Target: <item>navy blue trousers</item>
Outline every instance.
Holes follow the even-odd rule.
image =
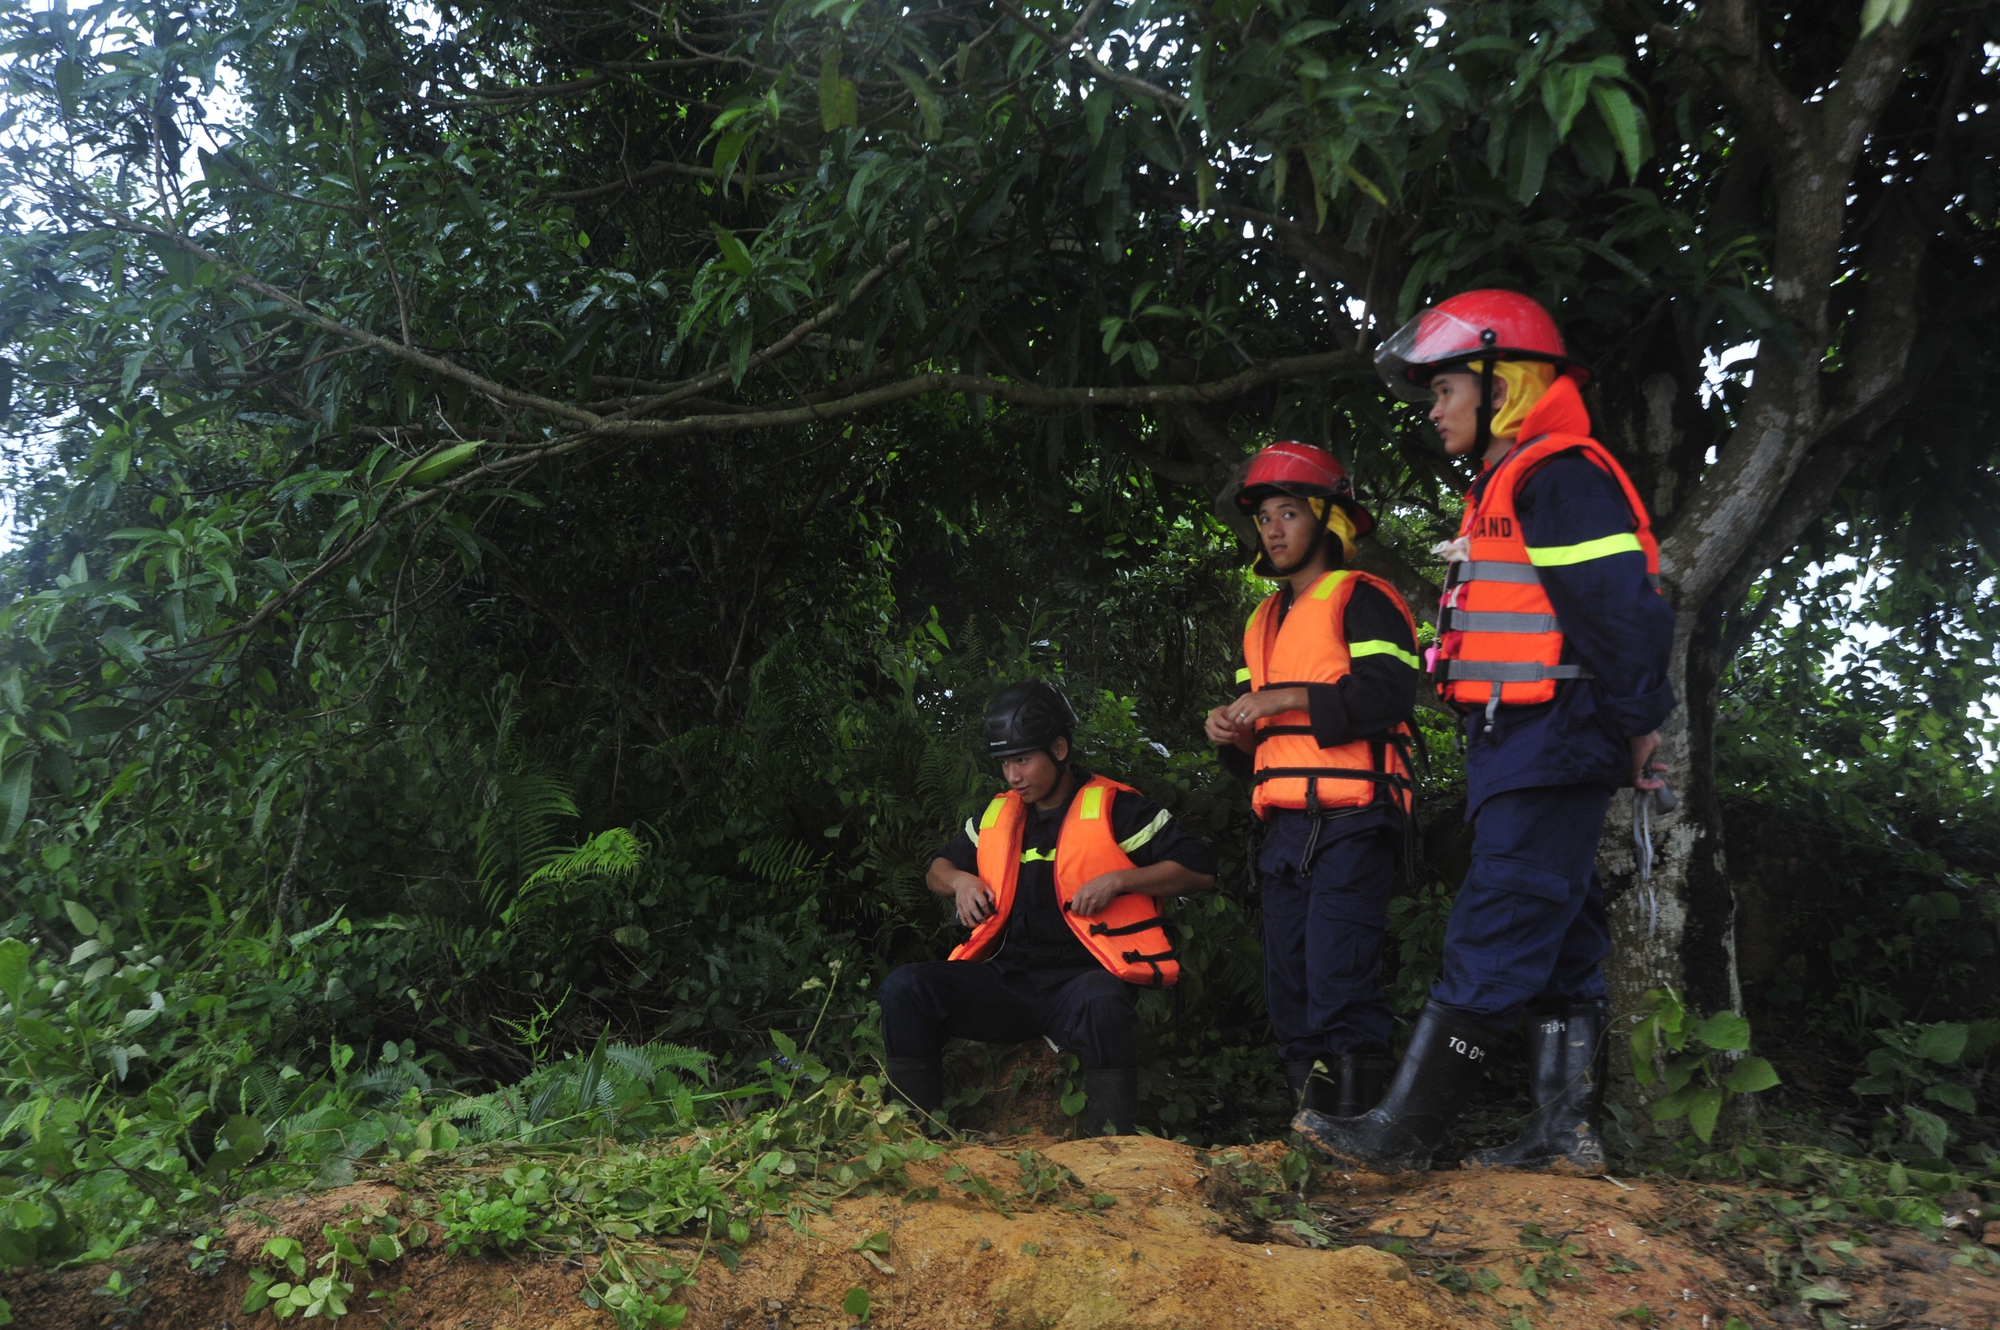
[[[1380,972],[1388,908],[1395,886],[1396,850],[1402,820],[1369,812],[1347,827],[1341,820],[1326,821],[1308,875],[1299,874],[1294,847],[1273,842],[1297,839],[1275,824],[1262,861],[1263,942],[1268,1009],[1284,1062],[1303,1062],[1346,1054],[1387,1055],[1394,1017],[1381,985]]]
[[[1077,1057],[1084,1070],[1124,1070],[1138,1066],[1137,989],[1103,969],[1048,971],[1017,971],[990,962],[946,961],[903,965],[890,973],[879,993],[885,1051],[891,1057],[919,1058],[940,1055],[950,1038],[961,1037],[991,1043],[1017,1043],[1043,1035]]]
[[[1472,865],[1456,899],[1445,937],[1442,980],[1431,990],[1433,999],[1497,1029],[1509,1029],[1530,1007],[1602,1000],[1607,994],[1601,967],[1610,945],[1602,885],[1594,859],[1612,791],[1598,784],[1520,788],[1487,797],[1475,815]]]

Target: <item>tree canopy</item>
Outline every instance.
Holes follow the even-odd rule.
[[[1680,627],[1670,751],[1687,781],[1642,910],[1626,825],[1607,833],[1622,1004],[1666,983],[1703,1011],[1874,994],[1834,1038],[1924,1016],[1917,950],[1949,937],[1961,1015],[1992,1008],[1992,610],[2000,447],[1993,386],[2000,9],[1967,0],[1878,0],[1811,10],[1753,1],[1497,0],[1429,5],[1297,0],[1092,0],[1079,10],[977,2],[399,5],[340,0],[54,6],[1,2],[0,367],[17,542],[0,563],[0,861],[16,936],[52,967],[112,933],[182,985],[88,968],[108,1021],[87,1073],[126,1081],[122,1011],[156,993],[183,1049],[198,1043],[204,990],[248,993],[272,1047],[401,1046],[381,1085],[511,1082],[610,1023],[739,1055],[800,1016],[808,972],[835,985],[848,1056],[869,1050],[869,984],[890,961],[937,955],[949,931],[917,875],[985,786],[966,737],[996,681],[1053,673],[1079,698],[1091,757],[1164,798],[1222,851],[1224,890],[1189,911],[1189,1037],[1168,1059],[1169,1006],[1148,1006],[1154,1120],[1213,1138],[1236,1131],[1227,1087],[1264,1057],[1247,812],[1199,738],[1254,595],[1222,495],[1256,445],[1287,436],[1333,447],[1384,522],[1362,557],[1424,610],[1467,475],[1374,379],[1372,348],[1420,307],[1469,286],[1509,286],[1544,301],[1593,375],[1591,414],[1652,505]],[[1458,844],[1449,722],[1427,712],[1434,763],[1422,863],[1395,916],[1398,1000],[1420,996],[1436,953]],[[1858,869],[1816,899],[1774,847],[1801,827],[1901,885],[1893,922],[1856,921],[1870,881]],[[219,937],[265,939],[222,980]],[[1754,883],[1721,854],[1740,836]]]

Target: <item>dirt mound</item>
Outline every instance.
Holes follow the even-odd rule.
[[[1393,1326],[1421,1330],[1450,1324],[1450,1296],[1413,1281],[1402,1258],[1363,1245],[1333,1252],[1233,1241],[1221,1231],[1238,1217],[1214,1205],[1218,1168],[1191,1147],[1150,1137],[1047,1144],[1040,1157],[1071,1171],[1084,1186],[1055,1203],[1006,1215],[962,1193],[911,1206],[892,1200],[842,1204],[801,1231],[780,1231],[748,1250],[734,1275],[711,1268],[688,1297],[690,1330],[747,1330],[769,1326],[844,1327],[854,1323],[841,1304],[852,1287],[869,1290],[874,1326],[937,1328],[965,1326],[1184,1330],[1196,1326],[1260,1328]],[[1018,1157],[993,1148],[956,1151],[954,1162],[1002,1189],[1018,1187],[1023,1169]]]
[[[289,1236],[301,1242],[310,1263],[327,1252],[322,1227],[377,1207],[400,1207],[404,1195],[393,1186],[365,1184],[246,1205],[229,1213],[220,1244],[228,1260],[204,1262],[206,1271],[190,1265],[197,1255],[188,1239],[162,1240],[135,1247],[108,1264],[60,1272],[24,1271],[0,1281],[0,1296],[10,1301],[15,1327],[25,1330],[238,1330],[279,1324],[270,1312],[246,1316],[241,1310],[261,1248],[270,1237]],[[348,1308],[355,1324],[392,1330],[616,1330],[615,1316],[585,1307],[579,1296],[591,1269],[570,1262],[450,1256],[435,1248],[413,1251],[385,1273],[359,1284]],[[120,1271],[124,1293],[108,1290],[107,1275]]]
[[[1984,1330],[2000,1326],[2000,1258],[1877,1226],[1784,1219],[1809,1208],[1780,1193],[1668,1183],[1454,1171],[1407,1179],[1334,1175],[1304,1204],[1278,1186],[1287,1150],[1277,1143],[1212,1153],[1149,1137],[1056,1142],[1042,1136],[1001,1145],[959,1147],[943,1161],[911,1168],[912,1196],[842,1199],[829,1211],[768,1219],[731,1272],[710,1259],[686,1296],[689,1330],[848,1330],[858,1319],[842,1306],[856,1287],[868,1291],[872,1327],[1168,1330],[1315,1327],[1417,1330],[1472,1324],[1579,1330],[1631,1325],[1723,1330],[1732,1316],[1753,1327],[1826,1325]],[[211,1273],[190,1269],[188,1240],[156,1241],[106,1265],[57,1273],[22,1272],[0,1281],[20,1327],[189,1330],[276,1324],[239,1310],[262,1243],[280,1233],[300,1240],[310,1261],[326,1251],[321,1226],[407,1200],[395,1187],[375,1183],[247,1206],[232,1212]],[[447,1257],[432,1244],[363,1283],[349,1306],[360,1324],[403,1330],[610,1330],[615,1320],[579,1300],[592,1262]],[[1810,1312],[1772,1294],[1774,1277],[1805,1293]]]

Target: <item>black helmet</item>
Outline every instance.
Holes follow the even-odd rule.
[[[988,756],[1000,758],[1049,748],[1058,737],[1072,738],[1078,720],[1068,701],[1058,689],[1044,681],[1029,681],[1006,686],[990,701],[984,724],[986,752]]]

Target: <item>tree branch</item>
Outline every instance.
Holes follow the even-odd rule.
[[[695,179],[712,181],[720,179],[719,174],[711,168],[676,162],[656,160],[646,167],[625,176],[622,180],[582,189],[548,193],[541,197],[558,202],[580,202],[615,194],[664,175],[675,175]],[[781,183],[812,176],[813,170],[798,168],[747,177],[748,182],[752,187]]]

